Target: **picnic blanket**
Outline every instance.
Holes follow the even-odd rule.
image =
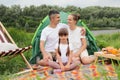
[[[95,65],[92,64],[88,65],[81,65],[79,69],[70,71],[62,72],[53,73],[52,71],[54,70],[48,67],[41,67],[40,69],[32,71],[32,72],[25,74],[14,79],[17,80],[15,79],[20,80],[107,80],[108,78],[112,80],[118,80],[117,75],[112,65],[103,65],[105,66],[101,65]]]

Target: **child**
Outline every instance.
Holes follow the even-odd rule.
[[[66,71],[71,70],[77,67],[80,63],[81,62],[77,60],[73,62],[72,61],[72,46],[73,45],[69,44],[68,36],[68,32],[67,28],[62,28],[60,29],[58,35],[59,33],[59,42],[57,43],[55,48],[56,52],[56,56],[57,60],[56,58],[57,61],[55,62],[51,61],[50,60],[48,65],[52,67],[53,68],[57,69],[61,69],[61,71]]]

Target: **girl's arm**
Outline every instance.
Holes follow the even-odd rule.
[[[60,55],[58,54],[58,50],[56,50],[56,57],[58,61],[58,63],[61,65],[59,66],[63,66],[63,65]]]
[[[70,51],[70,54],[68,58],[68,62],[67,65],[71,65],[70,64],[72,61],[72,51]]]

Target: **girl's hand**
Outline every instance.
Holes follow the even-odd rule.
[[[70,65],[68,64],[64,67],[67,69],[71,68],[70,67]]]
[[[65,66],[63,64],[61,67],[62,72],[63,71],[65,71]]]

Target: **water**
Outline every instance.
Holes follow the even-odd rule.
[[[120,32],[120,29],[115,29],[117,30],[92,30],[93,35],[96,36],[102,34],[111,34],[115,33]]]

